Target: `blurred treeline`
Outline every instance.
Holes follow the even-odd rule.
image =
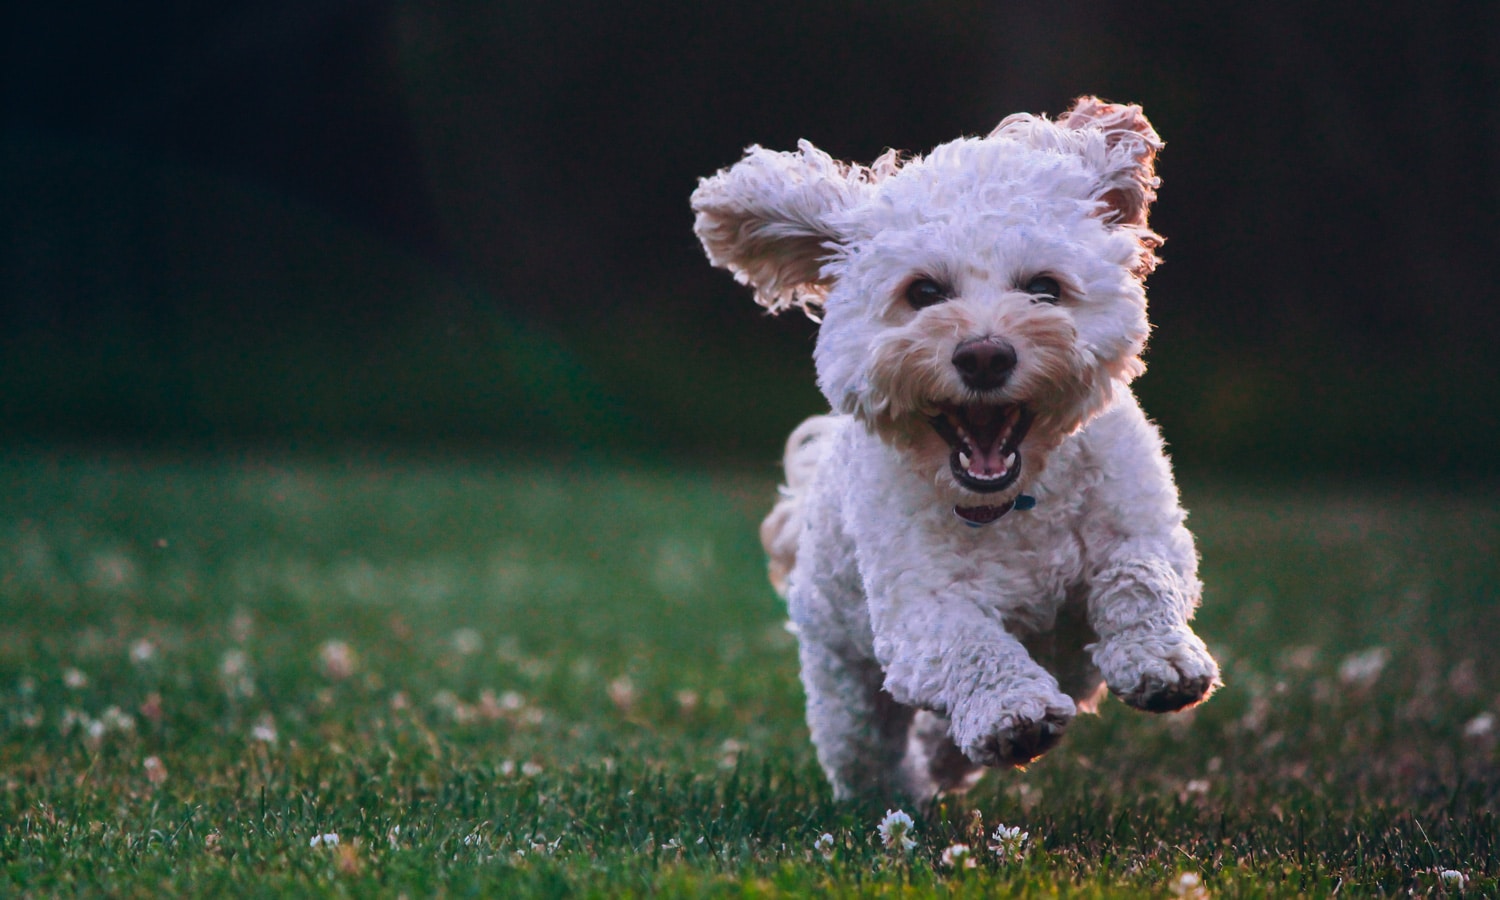
[[[588,461],[659,455],[766,464],[795,420],[821,408],[808,358],[815,327],[803,319],[766,319],[728,275],[707,267],[692,235],[687,200],[697,178],[733,162],[750,142],[787,149],[803,136],[839,157],[868,160],[889,146],[920,151],[1019,111],[1059,112],[1080,92],[1141,103],[1167,141],[1154,226],[1169,239],[1150,288],[1157,331],[1140,391],[1184,467],[1232,473],[1494,474],[1500,467],[1500,314],[1500,4],[1442,0],[1425,3],[996,3],[977,0],[764,0],[754,3],[275,0],[192,4],[34,4],[11,10],[5,32],[0,327],[0,440],[222,448],[255,441],[329,447],[351,442],[529,448]]]

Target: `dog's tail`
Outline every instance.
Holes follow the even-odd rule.
[[[798,543],[804,522],[801,505],[805,491],[812,479],[830,436],[835,430],[838,418],[832,415],[821,415],[808,418],[794,430],[787,440],[783,463],[786,483],[779,488],[780,498],[760,527],[760,537],[768,557],[768,574],[773,587],[780,596],[786,597],[787,580],[795,563]]]

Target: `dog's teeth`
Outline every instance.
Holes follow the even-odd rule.
[[[1015,462],[1018,454],[1013,450],[1005,459],[1005,465],[1008,470]]]
[[[969,467],[971,460],[970,456],[966,452],[960,451],[958,456],[961,466],[967,469]]]

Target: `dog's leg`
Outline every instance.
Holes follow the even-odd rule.
[[[873,661],[850,658],[815,640],[804,638],[800,645],[801,675],[807,697],[807,719],[819,761],[839,800],[904,793],[921,801],[901,774],[914,710],[895,701],[882,687],[883,674]]]
[[[933,710],[949,718],[952,742],[974,763],[992,766],[1024,765],[1054,745],[1077,711],[1074,701],[1060,690],[1056,677],[1032,660],[1024,646],[997,621],[982,613],[977,605],[962,600],[912,596],[899,600],[889,597],[872,598],[872,611],[876,613],[875,651],[886,671],[886,687],[898,701]]]
[[[807,719],[818,758],[839,800],[907,794],[913,799],[922,799],[903,778],[903,765],[914,709],[896,702],[883,688],[883,674],[873,657],[864,590],[856,562],[857,555],[841,524],[843,481],[837,468],[830,477],[815,477],[806,468],[825,459],[818,442],[835,437],[841,421],[836,417],[818,417],[803,424],[790,440],[786,463],[789,487],[783,499],[791,518],[800,520],[794,550],[795,566],[787,582],[788,611],[798,630],[802,678],[807,700]],[[768,530],[785,533],[787,525],[772,514]],[[768,551],[775,557],[777,542],[767,540]]]
[[[1158,560],[1140,559],[1117,564],[1099,574],[1090,606],[1090,620],[1100,640],[1089,649],[1110,690],[1129,705],[1146,711],[1167,712],[1184,708],[1205,699],[1219,683],[1219,668],[1202,641],[1186,623],[1196,603],[1192,588],[1170,565]]]
[[[1003,631],[982,642],[970,640],[966,646],[951,647],[952,661],[958,663],[945,673],[949,681],[944,692],[950,699],[946,707],[951,721],[950,733],[955,744],[974,762],[991,766],[1022,766],[1044,753],[1058,742],[1077,710],[1074,700],[1062,692],[1055,677],[1032,659],[1018,639]]]
[[[1110,690],[1130,706],[1158,713],[1180,709],[1205,699],[1219,683],[1219,669],[1202,640],[1189,627],[1203,588],[1197,577],[1197,555],[1158,432],[1133,401],[1119,403],[1091,429],[1099,446],[1111,449],[1096,456],[1100,476],[1087,499],[1092,514],[1080,529],[1091,574],[1088,587],[1088,620],[1098,639],[1087,648]]]
[[[973,787],[984,773],[985,768],[969,759],[951,738],[951,723],[946,718],[927,710],[918,710],[911,730],[905,766],[905,779],[908,794],[924,800],[940,794],[962,793]]]
[[[1055,676],[1061,690],[1072,698],[1080,712],[1095,713],[1106,691],[1102,676],[1087,649],[1097,638],[1087,620],[1087,592],[1082,589],[1072,595],[1058,612],[1054,627],[1050,630],[1028,636],[1023,642],[1032,658]]]
[[[807,696],[807,716],[817,755],[840,801],[862,796],[889,796],[896,791],[921,804],[941,793],[964,792],[975,784],[985,768],[971,760],[954,744],[948,719],[927,710],[917,710],[896,702],[882,687],[883,674],[872,660],[849,661],[817,642],[804,642],[801,647],[802,678]]]

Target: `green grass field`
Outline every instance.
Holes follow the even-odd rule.
[[[1112,701],[1027,772],[993,772],[975,792],[916,818],[912,850],[886,850],[875,831],[885,806],[835,806],[817,768],[804,730],[793,643],[764,575],[754,529],[772,494],[775,472],[616,471],[606,461],[564,469],[501,460],[184,460],[12,454],[0,464],[0,894],[435,896],[1224,896],[1495,895],[1500,889],[1500,556],[1500,514],[1494,491],[1232,489],[1187,485],[1209,591],[1197,625],[1224,664],[1228,686],[1200,711],[1153,719]],[[994,854],[985,837],[1003,823],[1029,833],[1018,853]],[[944,864],[944,850],[968,843],[974,868]]]

